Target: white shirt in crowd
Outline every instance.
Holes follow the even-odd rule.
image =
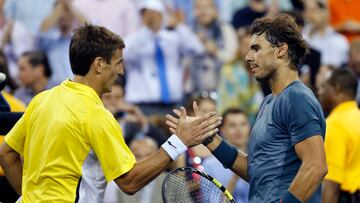
[[[304,37],[313,48],[318,50],[321,54],[321,64],[332,65],[338,67],[343,64],[347,63],[348,59],[349,44],[346,38],[342,35],[338,33],[334,30],[330,26],[326,28],[324,35],[320,35],[318,32],[310,36],[309,33],[311,29],[309,25],[304,28]]]
[[[182,56],[187,55],[195,55],[204,53],[204,49],[201,43],[195,34],[184,25],[178,25],[175,30],[170,30],[162,29],[157,33],[153,33],[151,30],[144,26],[140,28],[137,32],[128,37],[125,41],[126,47],[124,53],[124,58],[126,66],[126,75],[127,79],[125,95],[125,100],[132,103],[139,103],[160,102],[161,98],[161,91],[157,63],[155,55],[155,39],[158,38],[164,54],[166,70],[166,77],[168,82],[168,86],[170,94],[170,102],[177,102],[181,100],[183,95],[183,73],[184,69],[181,62]]]

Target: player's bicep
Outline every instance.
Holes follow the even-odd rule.
[[[323,139],[321,135],[314,135],[300,142],[295,145],[295,150],[299,158],[304,162],[321,163],[326,164],[325,152],[324,147]]]

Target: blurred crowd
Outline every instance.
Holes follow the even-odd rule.
[[[124,57],[125,73],[113,86],[111,93],[105,94],[101,98],[106,108],[115,116],[122,128],[125,139],[138,160],[150,155],[171,135],[164,123],[166,113],[171,113],[173,108],[182,105],[186,107],[189,115],[192,115],[192,101],[196,99],[202,112],[218,111],[224,118],[219,132],[226,140],[245,152],[251,126],[255,119],[262,100],[270,91],[266,85],[258,83],[252,76],[245,58],[248,51],[251,38],[250,25],[256,18],[276,15],[282,11],[293,16],[310,46],[310,51],[299,71],[301,80],[316,94],[333,70],[350,69],[356,74],[358,84],[360,84],[360,6],[359,0],[182,0],[0,0],[0,71],[8,76],[2,93],[13,112],[22,112],[37,93],[53,87],[65,80],[73,77],[70,65],[68,51],[73,31],[80,25],[90,23],[103,26],[120,35],[125,41]],[[223,183],[234,196],[237,202],[247,202],[248,184],[221,165],[204,146],[199,145],[187,151],[186,155],[174,163],[174,167],[189,166],[203,169]],[[110,183],[105,193],[105,202],[161,202],[161,184],[164,176],[161,176],[134,196],[130,197],[121,192],[114,184]],[[360,87],[355,98],[360,105]]]

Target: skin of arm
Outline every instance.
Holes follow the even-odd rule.
[[[230,180],[226,188],[227,188],[227,189],[231,194],[233,193],[236,186],[236,184],[239,179],[239,177],[235,174],[234,173]]]
[[[46,17],[42,24],[41,23],[40,30],[41,32],[45,32],[49,31],[49,29],[57,24],[59,18],[60,18],[64,11],[65,7],[64,1],[62,0],[60,0],[55,7],[50,15]]]
[[[295,145],[295,150],[298,156],[302,161],[300,168],[296,176],[290,186],[289,190],[296,198],[302,202],[307,201],[316,190],[323,180],[327,172],[327,167],[324,148],[323,139],[320,135],[315,135],[304,140],[300,142]]]
[[[85,24],[87,22],[86,18],[77,11],[68,0],[59,0],[51,14],[43,21],[40,28],[41,32],[45,32],[49,31],[52,27],[57,25],[59,18],[63,15],[66,10],[70,12],[72,16],[73,14],[74,20],[81,24]]]
[[[137,162],[130,171],[122,175],[114,180],[117,185],[126,193],[130,195],[135,193],[155,178],[168,167],[172,162],[170,157],[162,147],[156,153],[144,160]],[[221,118],[217,116],[215,111],[199,118],[192,120],[185,120],[186,116],[185,108],[182,108],[182,113],[179,120],[179,127],[176,132],[178,136],[185,145],[189,147],[194,146],[202,142],[203,139],[217,132],[218,131],[217,127],[221,124]]]
[[[248,175],[247,171],[248,163],[248,155],[238,150],[238,154],[234,163],[231,168],[233,172],[237,174],[239,176],[246,181],[248,181]],[[171,115],[166,115],[167,119],[166,124],[168,125],[169,129],[172,133],[175,133],[178,126],[177,124],[179,119]],[[222,138],[218,135],[216,134],[213,139],[213,141],[206,146],[212,153],[218,146],[219,146],[222,141]],[[193,108],[196,116],[202,115],[201,114],[199,108],[196,102],[193,103]],[[180,116],[180,111],[176,109],[175,108],[174,113],[178,116]],[[194,117],[187,117],[191,119]]]
[[[236,159],[234,163],[231,168],[231,170],[239,176],[246,181],[248,181],[248,175],[247,171],[248,165],[248,155],[238,150],[238,154]],[[222,138],[218,135],[216,135],[213,140],[212,142],[207,145],[208,149],[212,152],[219,146],[222,140]]]
[[[322,202],[325,203],[337,203],[339,198],[340,192],[340,184],[337,183],[330,180],[324,180],[323,185],[322,198]]]
[[[0,164],[2,167],[5,173],[8,180],[11,185],[20,196],[21,194],[22,177],[23,163],[20,154],[18,153],[14,150],[8,145],[4,142],[3,142],[0,147]]]

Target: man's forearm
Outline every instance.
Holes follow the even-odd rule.
[[[337,203],[339,198],[340,192],[340,185],[337,183],[329,180],[325,180],[323,183],[322,200],[323,203]]]
[[[289,188],[289,190],[296,198],[302,202],[304,202],[308,200],[316,190],[319,186],[323,180],[327,172],[326,167],[319,164],[313,163],[307,162],[309,163],[303,162],[295,178]]]
[[[167,168],[168,168],[172,160],[162,147],[157,152],[144,160],[137,162],[132,169],[132,170],[116,179],[114,180],[120,188],[125,192],[129,194],[133,194],[142,188],[154,179],[160,174]]]
[[[20,195],[21,195],[22,176],[23,164],[19,154],[15,152],[11,153],[8,153],[7,156],[1,156],[0,161],[1,167],[2,167],[9,182],[16,192]]]
[[[231,167],[232,171],[238,175],[243,179],[247,181],[248,181],[248,177],[247,168],[248,167],[247,156],[246,154],[238,150],[238,153],[235,161]],[[219,146],[222,141],[222,138],[218,135],[216,135],[213,139],[213,141],[207,145],[208,149],[212,152]],[[219,161],[221,161],[220,159]]]

